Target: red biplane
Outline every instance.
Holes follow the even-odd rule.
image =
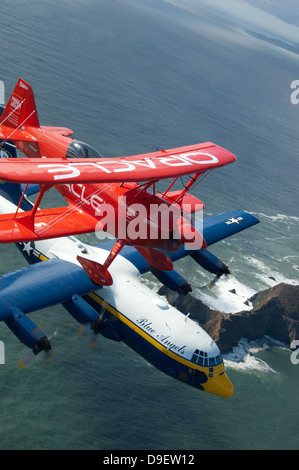
[[[103,158],[93,147],[69,137],[73,132],[66,128],[40,126],[32,87],[23,80],[19,79],[1,117],[0,130],[0,140],[13,142],[27,158],[0,158],[0,179],[6,182],[26,184],[18,208],[14,213],[0,215],[0,242],[24,242],[85,233],[101,230],[110,232],[117,240],[103,265],[81,257],[77,258],[94,282],[101,285],[111,285],[113,281],[107,269],[124,245],[133,245],[139,250],[152,267],[162,270],[172,270],[172,261],[160,249],[175,251],[183,244],[193,244],[194,249],[205,248],[206,244],[201,234],[195,229],[188,215],[204,205],[197,198],[189,194],[190,188],[207,172],[235,161],[235,156],[228,151],[210,142],[133,156],[116,158]],[[59,191],[68,203],[67,207],[40,209],[40,204],[45,192],[54,186]],[[30,184],[39,184],[39,192],[32,209],[28,211],[21,210],[21,205]],[[174,182],[183,175],[192,175],[187,184],[179,191],[172,190]],[[164,192],[157,192],[156,185],[160,180],[172,178],[172,182]],[[172,212],[165,226],[161,212],[161,203],[165,212]],[[183,207],[189,207],[187,215]]]

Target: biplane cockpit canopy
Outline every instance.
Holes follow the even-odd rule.
[[[69,145],[67,152],[66,153],[66,158],[103,158],[101,154],[95,149],[91,146],[83,142],[82,142],[75,140]]]

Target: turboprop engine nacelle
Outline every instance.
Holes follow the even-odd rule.
[[[16,337],[28,347],[36,354],[43,350],[47,351],[51,350],[51,345],[49,340],[43,331],[28,317],[20,310],[18,308],[12,307],[11,310],[11,317],[4,321],[6,324]]]
[[[191,257],[201,266],[206,270],[217,275],[219,277],[224,274],[229,274],[230,272],[228,268],[222,260],[218,258],[206,249],[201,249],[203,250],[195,251],[190,253]]]

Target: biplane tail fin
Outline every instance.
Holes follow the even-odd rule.
[[[9,99],[1,116],[0,124],[11,128],[18,129],[20,126],[25,125],[31,127],[40,127],[36,105],[33,91],[30,85],[20,78],[19,79]]]
[[[6,200],[14,204],[18,205],[22,193],[21,188],[21,184],[16,184],[7,182],[0,184],[0,197],[2,197]],[[4,159],[15,158],[17,157],[17,152],[16,147],[13,142],[9,141],[2,141],[0,144],[0,159]],[[2,119],[2,113],[4,112],[4,108],[0,107],[0,122]]]

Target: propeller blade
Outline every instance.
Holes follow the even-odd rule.
[[[78,335],[81,336],[87,334],[91,334],[89,333],[93,332],[91,336],[87,345],[88,349],[89,348],[96,346],[98,334],[94,332],[92,327],[92,323],[88,322],[88,323],[81,324],[78,331]]]
[[[88,348],[92,348],[92,347],[96,346],[99,332],[103,329],[106,328],[106,321],[109,319],[104,319],[105,308],[106,302],[104,302],[102,306],[102,309],[100,314],[98,318],[92,322],[81,324],[78,333],[79,337],[80,336],[85,333],[89,333],[92,332],[92,335],[90,340],[88,344]]]
[[[98,336],[95,332],[92,336],[92,337],[88,345],[87,346],[88,348],[92,348],[96,346],[97,344],[97,340]]]
[[[216,283],[220,278],[220,276],[216,275],[210,283],[208,284],[208,288],[210,289],[214,287]]]
[[[32,350],[30,350],[24,358],[19,360],[19,366],[21,369],[25,369],[29,364],[36,356]]]
[[[47,364],[52,361],[52,359],[57,355],[53,354],[50,354],[46,353],[47,357],[44,361],[45,364]]]
[[[54,331],[52,335],[49,338],[45,336],[41,338],[34,348],[34,349],[29,351],[24,358],[20,359],[19,362],[19,367],[23,369],[25,369],[36,357],[36,356],[42,352],[44,353],[46,357],[43,362],[45,363],[49,363],[55,356],[55,354],[49,352],[53,349],[52,348],[50,342],[56,335],[58,331]],[[35,330],[39,329],[42,327],[38,326],[37,326]]]

